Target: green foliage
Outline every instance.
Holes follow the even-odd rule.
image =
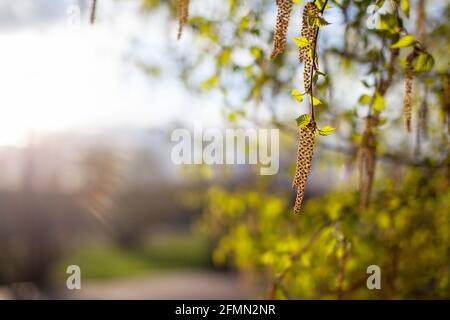
[[[306,38],[302,37],[296,38],[298,37],[294,37],[293,39],[294,41],[297,45],[298,46],[302,48],[308,46],[309,44],[308,40]]]
[[[297,125],[299,128],[303,128],[306,127],[307,123],[308,125],[311,119],[311,116],[308,114],[303,114],[296,119]]]
[[[408,47],[413,45],[418,42],[417,41],[417,40],[414,36],[410,35],[407,35],[403,37],[398,41],[392,45],[391,44],[391,49],[398,49]]]
[[[360,104],[364,105],[368,105],[370,103],[371,99],[370,95],[364,94],[360,96],[359,100],[358,100]]]
[[[328,126],[326,126],[318,130],[319,134],[319,135],[323,136],[327,136],[331,134],[335,131],[335,128]]]
[[[201,230],[218,242],[213,257],[216,264],[229,264],[244,272],[255,272],[269,289],[274,289],[276,298],[327,299],[336,298],[338,294],[337,283],[341,259],[346,255],[343,284],[341,297],[355,299],[370,298],[450,298],[450,274],[448,268],[448,257],[450,250],[450,210],[448,180],[438,171],[430,172],[413,169],[407,171],[401,183],[388,177],[378,181],[379,187],[370,207],[364,212],[358,210],[358,195],[354,192],[336,192],[307,201],[301,216],[293,217],[290,211],[290,201],[285,195],[268,192],[238,189],[233,191],[227,191],[219,187],[212,187],[206,196],[205,212],[199,224]],[[370,290],[366,288],[367,267],[374,264],[380,266],[382,274],[382,290]],[[342,247],[343,238],[348,245]]]
[[[355,160],[364,125],[362,119],[368,116],[375,117],[377,158],[385,157],[412,166],[420,165],[424,170],[408,169],[403,176],[395,169],[377,164],[377,179],[369,208],[364,212],[359,211],[356,186],[341,186],[340,191],[309,200],[300,216],[293,216],[290,209],[293,201],[290,194],[256,185],[249,189],[227,190],[217,187],[211,188],[206,197],[206,208],[200,226],[217,244],[213,259],[218,263],[227,263],[243,271],[255,273],[273,289],[276,298],[449,298],[449,245],[449,178],[435,170],[436,166],[444,168],[450,140],[442,122],[446,120],[443,88],[445,76],[449,73],[449,3],[433,11],[433,23],[427,23],[424,42],[413,19],[417,17],[415,2],[404,0],[394,2],[381,0],[315,1],[319,9],[333,7],[333,14],[327,12],[315,22],[321,27],[338,17],[343,21],[341,31],[333,35],[335,24],[320,30],[318,45],[307,53],[314,61],[313,96],[306,99],[297,89],[302,66],[298,63],[298,48],[312,45],[298,33],[298,16],[293,16],[290,29],[296,31],[294,42],[288,41],[286,51],[274,60],[269,60],[275,18],[274,1],[214,1],[221,15],[190,18],[189,27],[196,36],[196,46],[182,46],[186,61],[180,67],[184,82],[193,90],[199,88],[218,91],[223,94],[224,103],[232,112],[267,107],[275,123],[293,123],[291,119],[278,118],[280,113],[295,104],[290,95],[298,102],[313,104],[317,124],[326,121],[340,128],[333,138],[349,157],[348,167],[357,168]],[[429,129],[426,136],[412,139],[400,134],[401,100],[404,94],[404,68],[411,51],[414,65],[414,103],[426,100],[429,106]],[[365,287],[366,269],[371,263],[382,266],[382,291],[370,291]],[[214,70],[198,83],[198,77],[192,74],[193,66],[214,65]],[[344,280],[338,287],[339,264],[347,256]],[[304,114],[297,118],[297,125],[301,127],[311,120],[311,115]],[[326,165],[331,168],[342,165],[334,156]],[[318,134],[329,135],[335,128],[323,127]],[[413,123],[424,120],[415,114],[418,104],[413,106]],[[357,109],[349,105],[349,98],[363,106]],[[420,148],[413,144],[419,138],[427,143]],[[231,91],[239,93],[240,99],[229,99]],[[324,151],[320,148],[314,157],[322,159]],[[393,170],[395,179],[382,170]],[[248,58],[241,60],[233,58],[247,54]],[[427,13],[435,5],[427,2]],[[346,97],[347,92],[354,92],[355,97]],[[412,160],[413,148],[418,151]],[[336,42],[336,34],[343,37]],[[306,1],[295,1],[303,6]],[[342,91],[343,87],[355,90]]]
[[[299,92],[299,91],[295,89],[293,90],[292,90],[291,94],[297,101],[298,102],[302,102],[303,100],[304,95]]]
[[[384,97],[378,93],[376,93],[375,96],[373,104],[373,109],[376,111],[380,112],[384,110],[385,108],[385,104]]]
[[[400,5],[401,3],[401,8],[404,13],[406,17],[409,17],[410,13],[410,9],[409,0],[401,0]]]

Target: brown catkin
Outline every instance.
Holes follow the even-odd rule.
[[[365,120],[365,125],[362,137],[360,148],[358,154],[359,187],[360,195],[360,207],[363,211],[366,209],[368,204],[372,187],[375,170],[376,150],[376,139],[374,131],[377,121],[375,117],[371,116],[367,116]]]
[[[408,56],[406,65],[405,76],[405,92],[403,104],[403,116],[404,128],[408,133],[411,132],[412,105],[412,96],[414,77],[414,72],[413,59],[416,57],[414,52]]]
[[[312,2],[309,2],[305,5],[302,16],[301,31],[301,37],[308,40],[308,45],[299,48],[299,61],[304,63],[304,70],[303,75],[304,85],[304,89],[306,93],[311,93],[311,70],[313,65],[313,61],[312,52],[314,44],[316,40],[317,32],[318,28],[316,23],[316,19],[319,15],[319,11],[316,5]]]
[[[284,52],[286,45],[286,36],[293,5],[292,0],[276,0],[277,10],[276,26],[275,28],[273,49],[271,55],[271,59],[275,58],[275,57]]]
[[[443,75],[442,80],[442,93],[441,106],[443,117],[443,124],[447,126],[447,130],[449,134],[450,132],[450,74],[447,73]]]
[[[178,33],[177,38],[180,39],[182,35],[184,26],[186,23],[188,19],[189,15],[189,0],[177,0],[177,11],[179,22]]]
[[[92,0],[91,14],[90,17],[90,23],[93,24],[95,23],[96,16],[96,12],[97,0]]]
[[[297,189],[297,194],[294,209],[295,214],[300,212],[300,211],[304,196],[305,188],[307,181],[309,175],[311,171],[313,155],[314,153],[315,133],[316,127],[315,123],[312,121],[303,128],[300,129],[300,138],[297,155],[296,171],[293,183],[293,187]]]

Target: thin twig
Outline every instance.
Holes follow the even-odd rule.
[[[310,96],[311,116],[311,120],[314,124],[315,120],[315,110],[313,101],[314,93],[313,89],[314,85],[314,76],[316,72],[318,69],[316,63],[316,53],[317,41],[319,33],[320,27],[318,27],[315,34],[313,47],[312,56],[312,69],[310,77]],[[324,11],[328,1],[329,0],[325,0],[322,7],[320,11],[321,16],[322,15]]]

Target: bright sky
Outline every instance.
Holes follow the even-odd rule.
[[[40,24],[22,22],[17,27],[13,24],[0,30],[1,53],[0,64],[0,105],[2,110],[0,118],[0,145],[21,145],[29,132],[53,131],[101,127],[127,126],[148,128],[163,125],[177,118],[208,119],[212,121],[219,121],[218,109],[213,107],[203,108],[206,102],[190,97],[169,70],[160,78],[152,79],[135,66],[134,59],[137,55],[156,65],[170,65],[170,57],[162,53],[166,34],[159,28],[158,18],[149,18],[138,14],[138,1],[117,2],[110,0],[103,0],[99,8],[97,25],[89,26],[84,15],[80,26],[74,28],[70,22],[77,17],[72,10],[78,2],[67,0],[66,12],[54,19]],[[21,10],[40,11],[29,0],[26,6],[23,1],[16,9],[12,0],[10,6],[20,12]]]
[[[98,128],[124,127],[143,128],[162,127],[173,121],[188,123],[200,121],[212,126],[221,125],[220,99],[191,94],[180,83],[174,67],[173,49],[186,52],[193,40],[187,31],[180,42],[175,41],[177,23],[169,23],[164,13],[145,15],[140,12],[141,0],[103,0],[98,2],[97,23],[92,27],[88,22],[90,0],[2,0],[0,4],[0,123],[0,145],[20,145],[25,143],[30,131],[35,133]],[[351,84],[341,78],[335,85],[341,105],[351,105],[347,100],[361,90],[362,85]],[[161,67],[163,71],[162,77],[152,79],[136,66],[136,60]],[[329,21],[334,22],[323,35],[333,33],[334,37],[327,37],[326,41],[339,40],[339,20],[331,11]],[[285,112],[293,113],[287,118],[294,118],[298,112],[295,108],[285,108]],[[204,2],[211,5],[195,9],[207,12],[215,2]],[[77,14],[82,11],[81,19]]]

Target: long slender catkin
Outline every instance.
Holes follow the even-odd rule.
[[[177,0],[177,11],[179,22],[178,33],[177,38],[180,39],[182,35],[184,26],[186,23],[188,19],[189,15],[189,0]]]
[[[414,72],[413,59],[416,57],[414,52],[408,56],[406,65],[405,76],[405,92],[403,104],[403,116],[404,128],[408,133],[411,132],[412,105],[412,95],[414,79]]]
[[[275,57],[284,52],[286,45],[286,37],[290,18],[292,10],[293,4],[292,0],[276,0],[277,10],[276,27],[275,25],[274,40],[273,49],[271,55],[271,59],[275,58]]]
[[[301,37],[305,38],[308,42],[308,45],[299,48],[299,61],[304,63],[304,70],[303,75],[304,85],[304,89],[307,94],[311,92],[311,71],[313,64],[313,59],[316,57],[312,57],[312,52],[314,44],[316,40],[317,32],[318,28],[316,22],[319,12],[317,6],[313,2],[309,2],[305,5],[302,16],[301,31]]]
[[[314,151],[315,135],[316,125],[312,120],[308,125],[301,129],[300,130],[300,139],[298,148],[297,155],[296,171],[293,183],[293,187],[297,189],[297,194],[294,209],[295,214],[300,212],[300,211],[304,196],[305,188],[310,172],[311,172],[312,162]]]

